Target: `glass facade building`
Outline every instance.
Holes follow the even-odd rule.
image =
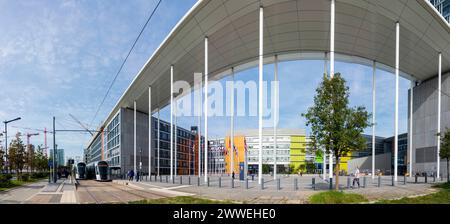
[[[208,168],[212,174],[221,174],[225,173],[225,157],[224,153],[225,147],[225,139],[223,138],[220,138],[216,139],[212,139],[208,141],[209,152],[208,155],[209,159],[208,164]]]
[[[105,127],[101,127],[84,151],[84,161],[87,163],[103,160],[107,161],[111,169],[113,174],[122,174],[133,168],[134,164],[133,129],[133,110],[122,108],[111,120]],[[195,148],[197,136],[196,131],[184,129],[180,127],[176,127],[176,145],[173,151],[177,153],[174,159],[174,169],[176,174],[183,175],[194,174],[198,168],[195,164],[197,156]],[[152,173],[156,173],[158,162],[158,151],[159,153],[159,174],[165,175],[170,173],[170,123],[162,120],[158,129],[158,122],[157,118],[152,117],[151,123],[152,127],[152,153],[151,157],[152,161]],[[138,113],[137,124],[138,131],[137,140],[136,165],[144,174],[148,173],[148,143],[145,143],[144,139],[148,133],[148,114]],[[158,149],[158,130],[160,140]],[[142,161],[142,167],[139,165]],[[147,131],[143,134],[143,130]]]
[[[450,23],[450,0],[429,0],[435,7],[444,18]]]

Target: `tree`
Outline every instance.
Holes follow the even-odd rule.
[[[27,146],[27,150],[25,156],[25,161],[28,171],[34,171],[35,165],[35,154],[34,145],[30,144]]]
[[[38,145],[35,154],[34,158],[35,162],[34,163],[38,171],[44,171],[48,169],[48,160],[47,156],[44,155],[43,149],[42,145]]]
[[[11,169],[15,170],[17,175],[18,179],[21,179],[21,174],[25,164],[26,156],[25,146],[24,146],[23,142],[20,137],[20,133],[16,133],[16,139],[12,140],[9,147],[9,160]]]
[[[450,154],[450,130],[447,128],[444,136],[441,137],[441,146],[439,155],[441,159],[446,159],[447,163],[447,182],[450,182],[449,164]]]
[[[5,163],[4,165],[4,159],[3,159],[5,155],[5,152],[2,145],[0,145],[0,170],[1,172],[4,168]],[[1,144],[1,140],[0,142]]]
[[[324,74],[323,80],[316,90],[316,94],[314,98],[314,105],[308,109],[307,114],[302,114],[307,120],[306,126],[311,126],[311,143],[314,149],[325,149],[327,154],[332,153],[336,159],[336,165],[335,169],[336,179],[336,190],[339,190],[339,182],[340,158],[349,152],[366,148],[366,139],[361,135],[365,128],[370,126],[369,121],[370,115],[363,106],[349,108],[349,89],[346,85],[345,79],[337,72],[333,78],[329,78]]]
[[[309,173],[315,173],[316,167],[314,163],[310,161],[306,162],[306,172]]]
[[[263,164],[262,167],[262,173],[266,174],[270,172],[270,166],[267,164]]]

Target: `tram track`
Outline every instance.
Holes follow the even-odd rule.
[[[108,203],[127,203],[130,201],[142,200],[160,198],[165,198],[169,196],[163,194],[151,191],[135,189],[128,186],[124,186],[118,185],[114,183],[108,182],[98,182],[91,180],[86,181],[82,181],[78,190],[78,198],[81,203],[93,203],[97,204]]]

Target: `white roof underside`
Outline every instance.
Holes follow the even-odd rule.
[[[204,0],[196,3],[177,25],[144,66],[112,110],[105,122],[106,124],[121,107],[133,108],[133,101],[137,100],[137,110],[148,113],[148,86],[152,85],[152,109],[161,108],[170,103],[170,65],[174,65],[174,80],[184,80],[193,84],[193,72],[204,72],[204,37],[209,36],[209,80],[216,80],[228,74],[232,66],[237,71],[257,65],[259,29],[258,28],[260,3],[264,8],[264,48],[265,62],[269,64],[276,53],[280,60],[309,59],[323,59],[324,52],[329,51],[330,9],[330,0]],[[390,70],[395,66],[395,22],[400,21],[400,69],[403,76],[413,79],[424,80],[437,75],[438,66],[438,52],[442,52],[444,72],[450,71],[450,27],[426,0],[336,0],[336,30],[335,45],[336,59],[370,65],[375,59],[380,67]]]

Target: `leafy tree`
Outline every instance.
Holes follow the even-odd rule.
[[[5,153],[5,152],[2,145],[0,145],[0,170],[3,170],[4,168],[4,164],[5,166],[4,162],[3,157],[4,159]],[[1,140],[0,142],[1,144]]]
[[[30,144],[27,146],[27,150],[25,156],[25,161],[28,171],[29,171],[33,172],[35,167],[35,154],[34,145]]]
[[[16,133],[16,139],[12,140],[9,147],[9,156],[10,168],[16,171],[16,172],[18,179],[21,179],[21,174],[25,164],[26,156],[25,146],[24,146],[23,142],[20,137],[20,133]]]
[[[306,170],[306,164],[300,164],[298,170],[299,171],[305,172]]]
[[[324,74],[323,80],[316,90],[316,94],[314,98],[314,105],[308,109],[307,113],[301,115],[306,118],[308,126],[311,126],[311,133],[313,149],[325,149],[327,154],[332,153],[336,159],[335,173],[336,175],[336,189],[338,189],[339,183],[340,158],[349,152],[366,148],[366,141],[361,134],[366,127],[371,126],[368,122],[370,115],[362,105],[354,108],[349,108],[349,89],[346,85],[345,79],[337,72],[333,78],[329,78]]]
[[[316,169],[316,167],[314,163],[313,162],[309,162],[309,160],[306,164],[306,169],[307,173],[314,173]]]
[[[270,166],[267,164],[263,164],[262,167],[262,173],[266,174],[270,172]]]
[[[442,141],[441,142],[441,146],[439,155],[441,159],[446,159],[447,163],[447,182],[450,182],[449,164],[450,154],[450,129],[447,128],[444,136],[441,137]]]
[[[36,169],[40,171],[44,171],[48,169],[48,159],[46,155],[44,154],[42,145],[38,145],[34,158],[35,159],[35,163]]]

